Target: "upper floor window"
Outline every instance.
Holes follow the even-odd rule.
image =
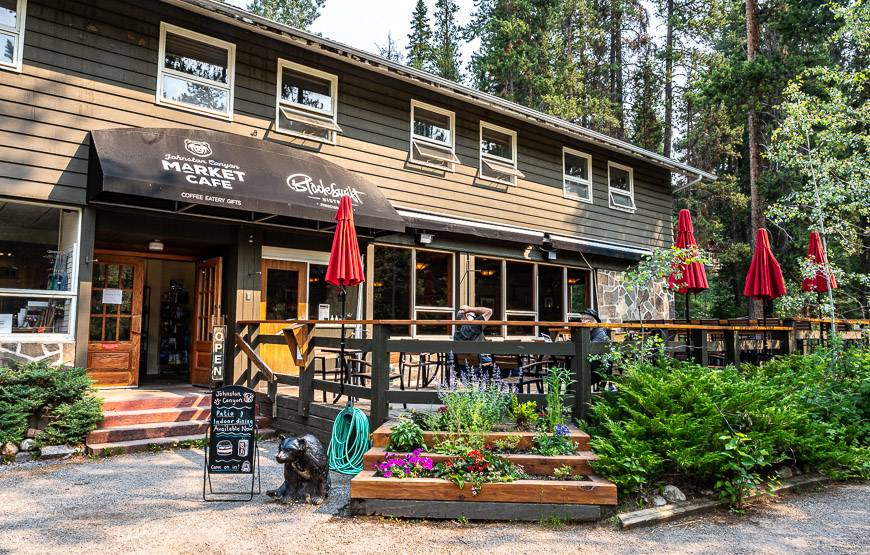
[[[11,69],[21,71],[25,20],[26,0],[0,0],[0,68]]]
[[[413,100],[411,100],[411,147],[410,158],[413,162],[432,167],[453,171],[455,163],[460,162],[455,154],[455,116],[453,112]]]
[[[608,162],[608,176],[609,206],[616,209],[633,212],[636,208],[634,199],[633,178],[633,168],[612,162]]]
[[[517,170],[517,136],[516,132],[491,124],[480,121],[480,176],[485,179],[508,184],[515,185],[517,177],[524,177],[524,174]]]
[[[341,132],[341,128],[337,125],[337,76],[300,65],[280,58],[278,64],[278,81],[276,125],[278,130],[306,138],[330,142],[334,142],[336,134]]]
[[[563,192],[565,197],[574,199],[589,203],[593,203],[592,190],[591,167],[591,156],[587,154],[564,147],[563,148]]]
[[[221,116],[231,119],[233,107],[233,96],[235,45],[230,43],[161,22],[159,52],[157,102],[161,104],[171,104],[193,110]]]

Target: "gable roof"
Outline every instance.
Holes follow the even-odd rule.
[[[162,0],[166,3],[303,48],[408,82],[456,99],[474,104],[561,134],[613,150],[697,180],[717,180],[716,175],[609,136],[547,114],[449,80],[386,59],[341,43],[324,38],[302,30],[261,17],[218,0]]]

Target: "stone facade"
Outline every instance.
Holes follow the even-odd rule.
[[[598,309],[603,322],[620,322],[641,319],[647,320],[660,319],[668,319],[673,317],[673,295],[663,284],[658,284],[650,289],[640,292],[636,302],[634,293],[627,291],[622,281],[623,272],[614,270],[596,270]]]
[[[11,366],[30,362],[47,361],[53,365],[72,365],[75,357],[75,343],[71,341],[65,342],[18,341],[0,340],[0,367]]]

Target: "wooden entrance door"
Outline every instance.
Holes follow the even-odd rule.
[[[90,375],[99,387],[121,387],[138,385],[139,371],[142,307],[144,280],[144,260],[138,258],[107,254],[99,254],[99,259],[94,261],[92,294],[90,312],[87,367]]]
[[[308,275],[306,263],[266,259],[262,260],[262,269],[260,315],[263,320],[292,320],[308,319]],[[290,352],[286,345],[260,345],[260,356],[274,372],[286,373],[295,368],[295,364],[291,362]],[[280,334],[287,324],[262,324],[260,330],[260,334]]]
[[[223,324],[221,311],[222,305],[222,257],[216,257],[210,259],[197,262],[194,297],[194,323],[191,360],[190,365],[190,382],[195,385],[209,385],[211,366],[212,326]]]

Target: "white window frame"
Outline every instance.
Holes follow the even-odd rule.
[[[410,112],[410,147],[409,151],[410,161],[415,164],[445,171],[455,172],[455,164],[460,162],[455,153],[455,140],[456,134],[455,113],[451,111],[413,99],[412,98]],[[415,134],[414,130],[415,112],[417,108],[447,116],[449,119],[450,132],[449,143],[445,143],[433,140],[431,138]],[[422,159],[416,155],[415,143],[418,141],[426,145],[430,145],[442,149],[449,149],[449,156],[445,158],[446,165],[440,165],[436,163]]]
[[[610,208],[630,213],[634,213],[637,208],[634,195],[633,168],[612,161],[608,161],[608,200]],[[611,168],[616,168],[627,172],[629,176],[629,192],[619,189],[614,189],[611,185]],[[630,198],[632,206],[631,208],[621,206],[614,203],[613,198],[614,194]]]
[[[27,0],[17,0],[16,7],[16,25],[14,28],[0,25],[0,33],[5,34],[14,35],[16,39],[14,58],[13,63],[0,62],[0,69],[21,73],[22,70],[25,28]]]
[[[576,200],[587,203],[593,204],[592,158],[589,154],[566,147],[563,147],[562,152],[563,186],[563,198]],[[565,171],[566,161],[566,154],[581,158],[586,161],[588,180],[583,179],[568,175]],[[583,197],[568,192],[567,183],[569,182],[588,186],[588,197]]]
[[[517,132],[497,125],[486,122],[481,120],[479,126],[479,175],[481,179],[488,181],[515,186],[517,183],[517,177],[526,177],[517,168],[518,151],[517,144]],[[488,129],[511,137],[512,149],[512,159],[509,159],[494,155],[484,153],[482,145],[483,139],[484,129]],[[496,163],[507,165],[511,167],[515,170],[517,175],[511,175],[509,179],[501,179],[489,177],[483,175],[484,160],[490,160]]]
[[[338,102],[338,76],[330,73],[319,70],[285,59],[279,58],[277,67],[275,128],[277,132],[327,144],[336,144],[336,136],[343,131],[337,124]],[[285,68],[300,73],[328,81],[330,85],[331,108],[329,112],[315,109],[290,102],[283,101],[282,96],[283,72]],[[280,121],[282,112],[287,119],[293,119],[302,123],[309,124],[311,120],[324,120],[323,129],[330,131],[327,139],[280,127]],[[288,113],[298,115],[298,119],[292,117]]]
[[[157,105],[165,105],[184,110],[233,121],[234,101],[235,56],[236,45],[232,43],[199,33],[161,21],[159,42],[157,88],[155,96]],[[227,50],[227,70],[228,78],[226,84],[177,71],[165,67],[166,33],[170,33]],[[228,92],[227,112],[221,112],[174,101],[163,97],[163,83],[165,75],[219,89]]]
[[[78,224],[75,233],[75,242],[73,246],[73,267],[69,291],[57,291],[33,289],[0,288],[0,297],[29,297],[35,299],[70,299],[69,329],[67,333],[23,333],[0,334],[0,342],[16,343],[53,342],[75,342],[79,276],[80,252],[82,225],[82,212],[80,208],[75,207],[14,200],[7,200],[14,204],[25,204],[55,208],[76,212],[78,219]]]

